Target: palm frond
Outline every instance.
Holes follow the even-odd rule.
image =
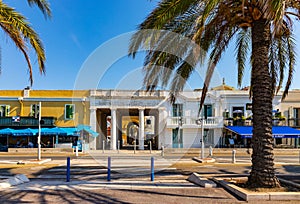
[[[249,50],[249,42],[251,42],[251,34],[250,29],[249,29],[245,28],[247,29],[243,29],[237,34],[236,51],[236,58],[238,66],[238,86],[240,87],[241,85],[245,67],[245,65],[247,58]]]
[[[29,42],[35,51],[39,65],[39,69],[41,73],[45,73],[45,65],[44,63],[46,59],[43,45],[38,35],[31,27],[24,16],[19,13],[2,2],[0,2],[0,15],[1,17],[0,22],[1,26],[9,35],[18,48],[21,50],[28,63],[29,72],[32,73],[32,70],[30,62],[27,58],[28,58],[27,50],[25,42]],[[30,78],[31,83],[33,82],[32,75],[31,73]],[[8,31],[10,28],[10,32]],[[22,45],[21,43],[22,40]]]
[[[283,98],[284,100],[288,93],[288,91],[292,82],[294,70],[296,60],[295,51],[295,39],[291,36],[287,36],[287,40],[288,52],[287,57],[288,55],[288,75],[286,85],[282,96],[282,100]]]
[[[146,19],[139,27],[139,30],[146,29],[163,29],[164,26],[174,20],[176,17],[181,15],[195,5],[198,4],[198,0],[188,0],[190,1],[182,0],[168,0],[160,2],[156,9],[154,9],[151,13]]]
[[[27,1],[30,6],[37,5],[40,10],[41,10],[45,17],[46,18],[50,17],[52,16],[52,12],[51,11],[49,2],[46,0],[27,0]]]

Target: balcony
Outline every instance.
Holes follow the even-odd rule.
[[[251,126],[253,125],[252,120],[253,119],[248,119],[244,120],[240,119],[226,118],[228,119],[224,119],[224,125],[227,126]],[[272,120],[272,125],[275,126],[287,126],[287,121],[282,119],[276,119],[276,118]]]
[[[196,122],[198,118],[194,117],[169,117],[167,120],[167,128],[175,128],[180,126],[183,128],[199,128],[200,124],[199,126]],[[223,117],[209,117],[206,119],[204,119],[203,126],[204,124],[204,128],[222,128],[223,126]]]
[[[11,127],[38,127],[38,118],[30,117],[20,117],[20,119],[18,120],[13,120],[13,117],[0,117],[0,128]],[[40,119],[44,122],[41,122],[41,126],[44,127],[53,127],[55,126],[56,118],[52,117],[43,117]]]

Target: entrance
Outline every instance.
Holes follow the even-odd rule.
[[[135,144],[138,150],[140,137],[139,131],[140,123],[140,117],[139,115],[141,110],[137,109],[116,109],[116,130],[117,128],[116,137],[116,145],[120,144],[120,149],[134,149]],[[97,109],[97,121],[98,125],[97,130],[100,134],[100,136],[97,140],[96,149],[102,149],[104,144],[104,149],[111,149],[112,137],[113,122],[112,114],[110,109]],[[152,145],[152,149],[158,149],[158,121],[159,114],[158,110],[154,109],[143,109],[144,117],[143,119],[144,123],[144,136],[142,142],[144,139],[144,149],[149,149],[150,142]]]

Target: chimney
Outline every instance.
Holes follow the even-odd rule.
[[[27,86],[23,91],[23,97],[26,98],[30,97],[30,86]]]

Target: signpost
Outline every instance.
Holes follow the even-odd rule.
[[[203,117],[201,120],[200,118],[196,120],[197,125],[200,125],[201,131],[201,142],[200,140],[201,144],[201,159],[204,159],[204,121]]]

